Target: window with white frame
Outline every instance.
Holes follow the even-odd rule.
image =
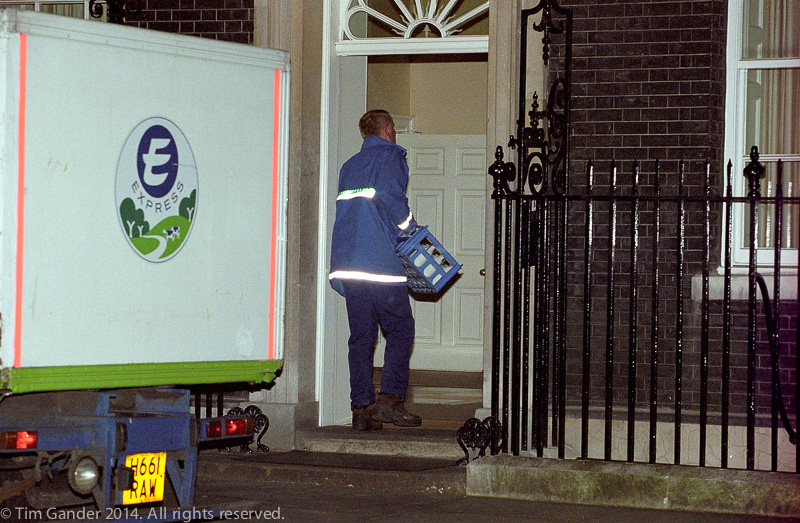
[[[734,196],[746,196],[748,191],[747,182],[741,173],[749,160],[751,146],[758,146],[760,161],[766,169],[766,175],[761,182],[761,195],[775,196],[778,159],[783,161],[783,196],[800,197],[800,85],[800,0],[729,0],[727,63],[726,132],[725,156],[733,161]],[[798,266],[798,235],[800,227],[800,217],[796,205],[783,207],[783,221],[781,266]],[[758,265],[772,264],[775,241],[774,206],[766,205],[760,210],[758,221]],[[733,246],[733,265],[747,264],[749,257],[749,214],[745,204],[735,204],[733,214],[734,231]]]
[[[341,8],[340,33],[336,47],[338,55],[359,54],[411,54],[460,51],[488,52],[489,0],[339,0]]]
[[[98,7],[104,7],[105,1],[97,0],[90,2],[90,0],[43,0],[28,1],[16,0],[0,0],[0,8],[13,8],[31,10],[75,18],[92,19],[96,19],[91,16],[90,7],[90,3],[97,4]],[[102,17],[96,20],[105,21],[106,18],[105,8],[102,11]]]

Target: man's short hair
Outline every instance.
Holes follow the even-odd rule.
[[[373,135],[380,135],[386,126],[390,126],[393,122],[391,115],[388,111],[380,109],[367,111],[359,121],[359,128],[362,138]]]

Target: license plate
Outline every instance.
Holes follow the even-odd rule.
[[[133,485],[132,489],[123,491],[123,505],[162,501],[164,492],[165,478],[166,452],[158,453],[143,453],[126,456],[125,466],[134,471]]]

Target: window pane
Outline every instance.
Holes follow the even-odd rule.
[[[746,150],[741,153],[747,155],[751,146],[757,145],[761,154],[800,154],[800,90],[800,69],[781,69],[779,70],[750,70],[747,75],[746,130]]]
[[[770,58],[800,58],[800,15],[800,0],[745,0],[744,20],[743,58],[747,59]]]
[[[784,204],[781,219],[782,238],[781,247],[785,249],[797,249],[800,242],[798,235],[800,231],[800,206],[796,204]],[[777,228],[775,205],[771,203],[758,206],[758,248],[774,248]],[[783,162],[783,197],[800,197],[800,162]],[[765,176],[761,181],[761,195],[767,197],[775,197],[777,183],[777,162],[762,162],[766,170]],[[745,219],[743,245],[747,245],[749,241],[749,220]],[[745,205],[744,216],[749,216],[749,211]]]
[[[84,14],[83,10],[84,6],[83,2],[78,3],[66,4],[41,4],[41,12],[77,18],[84,18]]]

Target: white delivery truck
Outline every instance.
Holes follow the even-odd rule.
[[[94,508],[92,520],[170,520],[168,507],[190,507],[193,501],[198,442],[208,439],[253,435],[252,419],[245,417],[196,418],[190,412],[188,386],[204,383],[270,383],[282,365],[289,60],[285,52],[24,11],[2,10],[0,14],[0,250],[0,501],[4,519],[63,519],[52,507],[80,506]],[[28,508],[13,506],[23,494]],[[160,507],[154,516],[144,508]]]

